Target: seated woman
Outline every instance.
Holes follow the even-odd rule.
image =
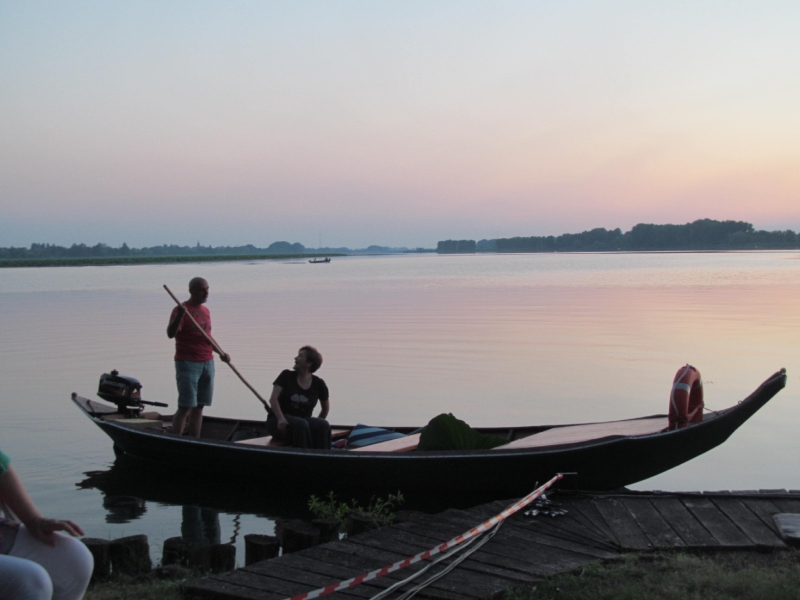
[[[306,448],[329,449],[331,442],[330,424],[325,420],[330,408],[328,388],[322,379],[313,374],[322,365],[322,355],[312,346],[305,346],[300,349],[296,358],[293,371],[284,370],[274,382],[273,390],[270,400],[271,412],[266,423],[267,431],[277,440],[287,442],[293,447]],[[317,418],[311,416],[318,401],[320,405],[320,412]]]
[[[0,505],[5,505],[21,523],[0,514],[0,597],[4,600],[80,600],[87,589],[93,569],[93,557],[87,547],[77,540],[57,533],[63,531],[73,536],[83,535],[82,529],[72,521],[46,518],[39,512],[27,493],[20,479],[9,464],[8,457],[0,452]]]

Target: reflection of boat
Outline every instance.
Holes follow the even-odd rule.
[[[320,490],[341,489],[454,491],[459,490],[513,495],[526,493],[558,472],[576,473],[569,480],[574,487],[584,489],[613,489],[649,478],[679,465],[723,443],[742,424],[786,385],[785,369],[767,379],[753,394],[730,408],[708,414],[701,423],[667,432],[667,415],[591,424],[476,429],[480,432],[503,436],[511,442],[490,450],[413,451],[414,427],[390,428],[408,437],[354,450],[312,450],[270,445],[264,422],[205,417],[200,440],[167,433],[162,426],[172,417],[126,418],[111,406],[72,394],[74,403],[113,440],[116,451],[166,466],[243,476],[271,483],[282,488],[295,486]]]
[[[312,264],[329,263],[331,262],[331,258],[327,257],[323,259],[321,259],[315,258],[311,260],[307,261]]]
[[[294,490],[278,489],[267,479],[248,478],[244,480],[240,477],[198,477],[196,472],[187,472],[163,467],[125,455],[116,458],[113,465],[107,470],[86,472],[84,480],[76,484],[79,489],[96,489],[104,494],[103,505],[108,512],[107,521],[112,522],[124,522],[138,518],[145,510],[139,510],[147,502],[180,506],[192,505],[229,513],[257,514],[269,517],[305,517],[308,494],[297,494]]]

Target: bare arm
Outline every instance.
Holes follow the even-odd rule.
[[[83,531],[77,524],[69,520],[50,519],[43,516],[36,507],[13,468],[9,467],[6,473],[0,479],[0,500],[8,506],[36,539],[51,546],[55,546],[55,538],[53,534],[56,531],[64,531],[73,536],[85,535]]]
[[[320,400],[320,405],[321,409],[319,414],[319,418],[325,419],[329,413],[330,407],[330,403],[329,399],[327,400]]]
[[[183,305],[179,305],[175,316],[168,325],[167,330],[167,334],[168,338],[173,339],[177,332],[184,314],[187,311]]]
[[[282,412],[279,401],[279,397],[283,387],[274,384],[272,393],[269,402],[271,408],[278,422],[278,427],[282,433],[285,433],[288,426],[288,422]]]

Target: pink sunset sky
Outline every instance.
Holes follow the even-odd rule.
[[[659,2],[470,1],[164,2],[3,2],[0,8],[0,246],[26,246],[33,242],[148,246],[162,243],[266,246],[278,240],[328,246],[435,246],[438,240],[561,234],[599,227],[628,229],[637,223],[684,223],[700,218],[745,220],[765,230],[800,228],[800,4],[796,2]]]

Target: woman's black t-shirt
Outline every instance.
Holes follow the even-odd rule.
[[[301,388],[297,381],[297,373],[290,370],[284,370],[272,384],[282,387],[278,400],[283,414],[307,418],[312,416],[313,411],[318,401],[327,401],[329,397],[329,392],[324,380],[312,374],[312,382],[308,389]]]

